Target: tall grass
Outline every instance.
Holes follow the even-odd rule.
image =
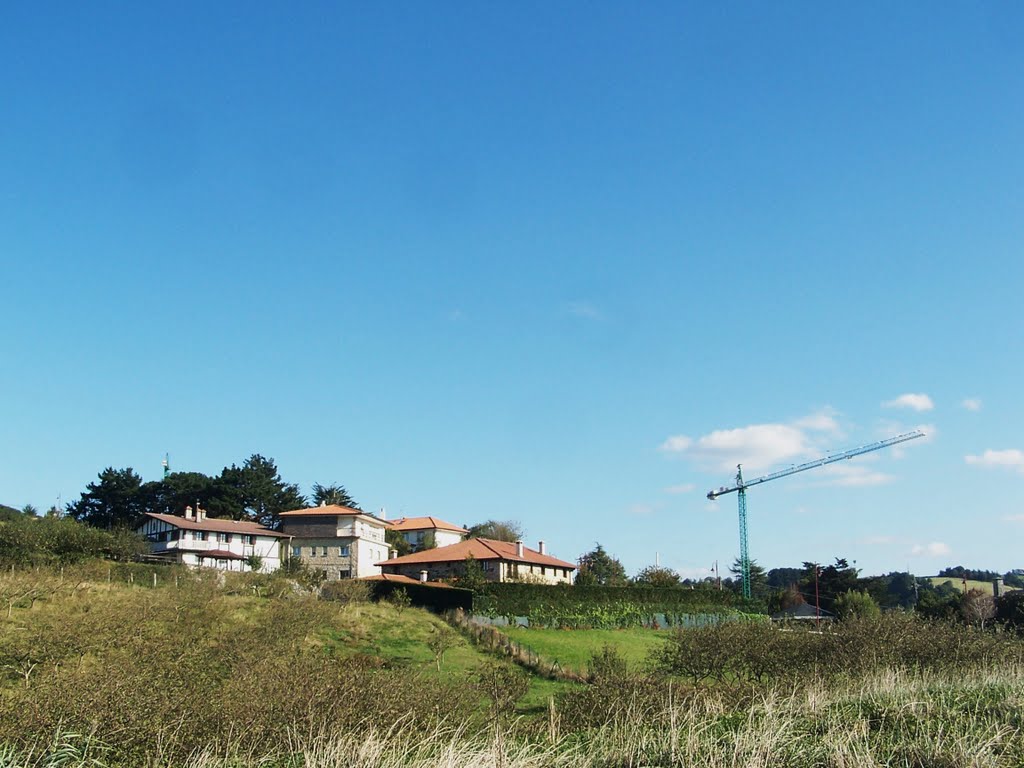
[[[553,699],[547,712],[515,718],[511,709],[525,682],[506,662],[455,681],[437,676],[431,651],[424,645],[423,671],[393,655],[375,654],[359,632],[368,613],[392,611],[396,624],[415,621],[418,611],[340,604],[285,589],[273,598],[240,595],[213,579],[182,580],[179,587],[131,589],[81,579],[45,580],[42,597],[19,597],[32,583],[20,576],[0,578],[0,589],[8,592],[0,626],[0,768],[169,766],[199,768],[366,768],[492,766],[501,768],[667,766],[928,766],[1024,766],[1024,673],[1020,639],[894,617],[826,636],[779,633],[767,627],[737,625],[679,632],[651,659],[662,669],[639,677],[609,649],[592,662],[589,680]],[[359,652],[340,653],[341,637]],[[724,641],[725,659],[711,652]],[[708,654],[688,669],[687,658]]]
[[[803,768],[807,766],[989,766],[996,768],[1024,765],[1024,739],[1020,723],[1024,694],[1024,670],[1011,668],[955,678],[940,674],[883,672],[843,687],[810,686],[799,691],[768,688],[739,706],[730,696],[707,688],[696,697],[684,695],[653,712],[625,706],[619,716],[599,727],[579,729],[570,726],[555,736],[519,720],[499,729],[438,722],[428,730],[401,718],[390,728],[370,722],[313,733],[290,733],[277,749],[253,753],[244,734],[197,749],[182,760],[151,760],[153,766],[187,765],[191,768],[239,768],[246,766],[304,768],[454,768],[458,767],[551,768],[608,768],[624,766],[685,766],[695,768]],[[36,768],[40,766],[107,766],[110,755],[96,739],[59,734],[49,743],[30,751],[0,753],[1,768]]]

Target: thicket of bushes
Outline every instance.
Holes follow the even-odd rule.
[[[277,754],[296,738],[310,738],[322,732],[377,726],[385,730],[398,722],[428,729],[444,718],[464,722],[479,701],[433,679],[428,685],[411,672],[384,668],[376,658],[333,656],[321,634],[343,607],[295,592],[248,603],[243,614],[231,590],[252,580],[238,579],[225,587],[217,573],[183,575],[180,588],[106,590],[106,585],[44,573],[19,572],[0,575],[0,591],[22,606],[0,625],[0,676],[8,678],[0,695],[0,742],[26,751],[58,732],[95,733],[111,751],[110,761],[125,765],[184,764],[191,753],[217,745],[238,745],[254,754]],[[32,590],[35,597],[32,609],[23,595]]]
[[[529,618],[531,625],[570,628],[620,628],[653,624],[655,615],[664,615],[670,623],[684,624],[691,615],[733,613],[748,606],[742,601],[726,591],[673,589],[638,586],[615,587],[593,586],[543,585],[522,583],[488,583],[479,589],[474,597],[473,610],[479,614],[510,619],[524,616]]]
[[[397,591],[402,591],[408,596],[411,605],[424,608],[440,614],[455,609],[470,610],[474,601],[474,594],[469,589],[439,587],[416,584],[405,584],[383,581],[371,581],[371,594],[374,600],[387,599]]]
[[[852,618],[827,632],[783,631],[764,623],[746,622],[725,623],[672,633],[667,642],[651,659],[655,672],[682,677],[696,684],[708,680],[718,683],[791,683],[859,676],[881,669],[892,668],[956,673],[997,663],[1024,663],[1024,645],[1018,635],[984,630],[947,621],[923,619],[909,613],[893,612],[870,618]]]
[[[129,560],[148,551],[146,543],[135,532],[125,529],[102,530],[66,518],[46,517],[42,518],[22,517],[0,523],[0,565],[21,564],[74,563],[88,559],[102,557],[120,560]]]

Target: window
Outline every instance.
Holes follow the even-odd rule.
[[[345,545],[339,547],[339,557],[350,557],[350,551],[349,546]]]
[[[195,531],[194,536],[195,540],[202,541],[207,541],[207,532],[203,531]]]
[[[227,543],[230,539],[229,534],[225,533],[217,533],[217,541],[220,543]]]
[[[328,547],[326,546],[322,546],[321,549],[320,556],[325,558],[328,554]]]
[[[302,557],[301,556],[301,547],[297,546],[293,546],[292,549],[292,556],[298,558]]]
[[[339,579],[346,579],[351,577],[351,571],[347,569],[339,570]]]
[[[255,545],[255,536],[251,535],[243,535],[243,544],[248,545]]]

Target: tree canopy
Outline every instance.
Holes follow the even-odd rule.
[[[68,504],[68,513],[76,520],[97,527],[109,529],[119,526],[133,526],[146,509],[141,478],[131,467],[119,470],[108,467],[99,474],[98,482],[89,483],[78,501]]]
[[[607,553],[599,542],[593,550],[580,556],[579,563],[575,584],[581,586],[625,586],[628,582],[625,569],[620,561]]]
[[[306,507],[306,501],[296,485],[283,481],[273,460],[255,453],[240,466],[225,467],[219,476],[213,477],[197,472],[174,472],[158,481],[144,483],[132,468],[121,469],[107,468],[100,473],[97,480],[89,484],[79,500],[68,504],[67,511],[74,519],[97,527],[110,528],[121,526],[134,527],[145,512],[181,515],[187,506],[200,505],[213,517],[252,521],[271,526],[276,524],[281,512]]]
[[[512,520],[500,521],[492,519],[469,527],[468,538],[484,538],[510,542],[522,541],[525,535],[522,525],[517,521]]]
[[[315,482],[312,489],[312,502],[313,506],[318,506],[322,504],[343,506],[358,510],[360,508],[358,504],[351,496],[342,484],[333,484],[325,486]]]
[[[651,565],[638,572],[636,576],[632,580],[634,584],[656,587],[677,587],[681,585],[681,577],[672,569],[655,565]]]

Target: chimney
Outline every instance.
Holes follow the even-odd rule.
[[[388,559],[394,559],[398,557],[398,551],[394,549],[391,549],[389,555],[390,553],[390,558]]]
[[[191,506],[187,506],[185,509],[185,520],[193,520],[193,511]]]
[[[326,500],[321,500],[320,505],[320,507],[326,507],[327,505]]]
[[[198,522],[205,521],[206,517],[206,510],[201,509],[197,504],[196,511],[196,521]]]
[[[516,556],[522,558],[524,555],[524,546],[522,541],[515,541],[516,547]]]
[[[419,573],[419,581],[422,583],[426,583],[428,579],[428,570],[421,570]]]
[[[546,555],[546,547],[545,543],[542,539],[538,544],[538,550],[541,555]]]
[[[993,579],[993,596],[997,599],[1003,596],[1004,592],[1004,582],[1002,577],[997,577]]]
[[[380,509],[379,515],[379,519],[383,520],[387,520],[387,515],[386,508],[382,507]]]

